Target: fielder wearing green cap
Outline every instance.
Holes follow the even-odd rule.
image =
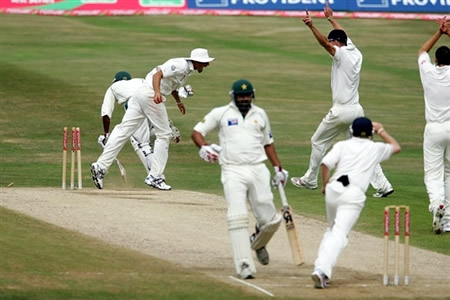
[[[186,114],[186,108],[180,97],[180,89],[186,84],[189,77],[196,71],[200,74],[214,59],[209,54],[207,49],[197,48],[191,51],[190,57],[186,58],[181,57],[170,59],[152,69],[128,101],[128,107],[121,123],[114,128],[105,147],[103,152],[95,162],[90,165],[94,183],[99,189],[103,188],[103,179],[108,169],[114,161],[126,142],[144,122],[150,122],[153,126],[156,138],[154,143],[153,156],[150,169],[144,181],[147,185],[160,190],[170,190],[171,186],[166,183],[164,172],[169,157],[169,145],[172,138],[172,133],[165,103],[167,96],[171,95],[175,101],[177,107],[182,114]],[[124,80],[114,83],[115,85]]]
[[[324,35],[314,26],[313,21],[309,13],[303,18],[303,22],[308,26],[318,42],[332,58],[331,78],[332,106],[328,113],[322,120],[311,138],[311,153],[308,170],[300,177],[292,177],[290,182],[297,187],[309,189],[316,189],[318,186],[318,179],[320,167],[320,163],[323,157],[332,145],[334,139],[342,133],[350,137],[350,126],[355,118],[364,116],[364,112],[359,100],[359,91],[360,73],[363,59],[362,54],[354,44],[343,27],[333,18],[333,12],[327,2],[324,9],[324,14],[333,28],[327,36]],[[385,176],[380,166],[377,166],[371,183],[376,191],[373,197],[386,197],[394,192],[392,186]]]
[[[144,78],[134,78],[126,71],[121,71],[114,74],[113,82],[106,91],[101,108],[101,114],[103,125],[104,133],[98,136],[98,142],[100,146],[105,147],[109,139],[110,131],[110,123],[114,109],[115,103],[122,104],[126,111],[128,102],[141,85],[145,83]],[[151,145],[151,140],[152,126],[150,122],[143,122],[129,139],[133,148],[144,166],[146,175],[151,169],[151,167],[153,152]],[[170,121],[170,127],[172,131],[172,140],[178,142],[180,138],[179,130]],[[103,186],[94,178],[97,187],[102,188]],[[125,173],[122,175],[126,181]],[[185,88],[183,86],[180,91]]]
[[[252,103],[255,97],[255,91],[251,82],[245,79],[240,79],[233,83],[229,94],[232,100],[226,105],[215,108],[206,115],[193,129],[192,138],[196,146],[200,147],[199,156],[205,161],[211,163],[219,162],[221,169],[221,179],[228,206],[227,221],[232,249],[233,260],[236,273],[242,280],[255,277],[256,269],[251,250],[256,251],[256,256],[259,262],[264,265],[269,264],[269,256],[266,246],[280,225],[281,216],[274,207],[270,175],[265,162],[268,158],[274,168],[274,175],[272,183],[276,188],[280,184],[285,185],[288,178],[288,172],[282,168],[275,149],[274,142],[268,117],[264,110]],[[256,222],[256,229],[250,240],[248,229],[249,223],[247,203],[251,206]],[[220,145],[206,143],[205,137],[210,131],[218,130]]]

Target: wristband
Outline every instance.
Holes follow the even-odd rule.
[[[384,128],[380,128],[377,132],[378,135],[380,135],[380,133],[384,131]]]

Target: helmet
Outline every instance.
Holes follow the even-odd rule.
[[[254,90],[252,85],[250,81],[244,79],[240,79],[233,83],[232,88],[231,92],[230,90],[230,95],[233,101],[234,99],[235,101],[235,95],[244,94],[251,94],[253,99],[255,97]]]
[[[125,80],[130,80],[132,78],[130,74],[128,72],[124,71],[119,71],[121,72],[117,72],[114,77],[113,82],[113,83],[118,81]]]
[[[358,137],[364,137],[362,138],[373,136],[373,128],[372,121],[369,119],[365,117],[359,117],[354,120],[351,127],[353,136]]]
[[[233,83],[232,88],[232,89],[229,93],[231,98],[234,102],[238,108],[241,113],[245,114],[250,110],[251,106],[251,100],[243,100],[237,101],[236,98],[237,95],[251,95],[252,98],[255,98],[254,90],[252,85],[250,81],[244,79],[240,79]]]

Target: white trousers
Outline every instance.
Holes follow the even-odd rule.
[[[148,84],[143,84],[136,92],[134,96],[128,101],[128,108],[126,111],[121,123],[115,126],[102,153],[97,161],[100,167],[107,170],[111,165],[126,142],[143,123],[148,118],[154,127],[156,139],[154,145],[154,154],[152,164],[152,168],[149,174],[157,177],[161,177],[167,164],[168,156],[168,152],[171,134],[165,102],[157,104],[153,101],[154,91]]]
[[[315,268],[321,271],[329,278],[331,278],[333,268],[336,264],[338,258],[348,243],[348,236],[351,230],[356,223],[364,206],[366,198],[365,193],[358,187],[350,184],[345,188],[340,181],[334,181],[327,184],[325,197],[326,203],[326,210],[328,223],[328,227],[321,242],[318,252],[318,256],[315,262]]]
[[[272,221],[276,214],[276,210],[273,201],[273,195],[271,190],[270,177],[270,173],[265,164],[261,163],[256,165],[221,165],[221,181],[223,185],[225,197],[228,205],[227,217],[228,223],[228,229],[230,233],[233,259],[236,271],[239,275],[241,264],[244,261],[248,262],[253,272],[256,271],[254,265],[248,231],[248,211],[247,204],[248,202],[258,225],[262,226]],[[242,225],[236,226],[237,222]]]
[[[310,158],[309,167],[302,179],[303,182],[313,185],[317,185],[321,161],[331,146],[334,140],[339,134],[344,133],[349,139],[352,135],[350,129],[353,122],[356,118],[364,116],[364,112],[362,106],[358,104],[356,105],[333,105],[329,112],[322,120],[311,139],[312,148]],[[393,188],[385,176],[379,164],[375,170],[375,174],[371,182],[372,186],[378,191],[386,191]]]
[[[149,120],[144,120],[144,121],[132,135],[139,143],[149,143],[150,145],[150,123],[147,121]]]
[[[276,210],[273,201],[273,195],[271,190],[270,175],[269,171],[264,163],[253,165],[221,165],[221,181],[223,185],[225,197],[228,205],[228,215],[238,215],[247,214],[247,199],[257,223],[261,226],[273,220]]]
[[[450,201],[450,122],[445,122],[443,123],[427,123],[425,127],[423,148],[424,156],[424,180],[429,198],[430,203],[429,206],[430,212],[436,206],[441,203],[448,205]],[[450,208],[446,210],[446,218],[450,219]]]

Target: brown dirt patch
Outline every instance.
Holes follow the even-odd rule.
[[[219,280],[261,294],[258,290],[231,279],[230,275],[235,277],[226,223],[226,203],[222,197],[207,194],[178,190],[164,192],[151,189],[135,190],[98,190],[90,188],[77,191],[64,191],[53,188],[0,188],[0,205],[61,227],[103,240],[109,243],[129,248],[173,263],[186,268],[199,271]],[[326,226],[323,222],[295,215],[307,263],[299,267],[292,264],[285,230],[282,225],[267,248],[271,257],[271,263],[267,266],[257,265],[256,278],[247,282],[259,287],[278,297],[288,297],[345,299],[354,298],[450,298],[450,273],[445,271],[441,266],[450,266],[450,256],[411,247],[410,286],[384,287],[381,282],[383,239],[355,232],[350,233],[349,243],[339,260],[329,290],[317,290],[313,288],[310,276],[318,247]]]

